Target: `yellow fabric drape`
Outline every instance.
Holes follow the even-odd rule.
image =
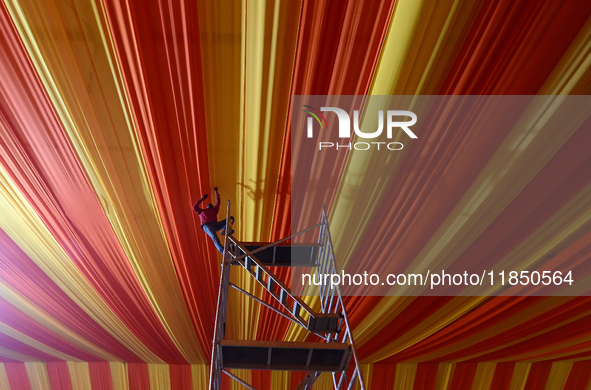
[[[515,390],[524,388],[527,381],[527,378],[531,369],[531,363],[527,362],[520,362],[516,364],[510,386],[510,390]]]
[[[396,371],[394,385],[393,389],[406,389],[411,390],[414,386],[415,375],[416,376],[417,365],[413,363],[401,363],[396,366]]]
[[[226,0],[215,2],[200,0],[199,5],[199,17],[200,29],[209,33],[201,35],[201,45],[206,118],[208,149],[218,151],[207,155],[209,160],[211,187],[218,186],[222,196],[230,200],[232,207],[231,211],[236,218],[236,235],[240,237],[242,223],[242,191],[239,186],[241,174],[242,128],[241,68],[242,26],[243,7],[240,0]],[[252,303],[246,303],[245,297],[237,297],[234,293],[230,293],[227,316],[232,321],[227,328],[227,338],[239,338],[246,334],[252,334],[253,330],[250,319],[254,315]],[[223,204],[219,213],[225,217],[225,204]],[[234,321],[238,321],[236,326],[232,326]],[[242,303],[247,304],[243,310]]]
[[[31,390],[46,390],[51,388],[47,371],[45,364],[40,362],[29,362],[25,364],[26,370],[29,378],[29,382],[31,386]]]
[[[112,382],[113,386],[113,390],[129,390],[129,381],[127,367],[124,363],[118,362],[110,362],[109,364],[110,366]]]
[[[292,70],[292,62],[295,51],[295,33],[299,20],[293,15],[299,15],[300,9],[299,1],[286,2],[276,1],[259,2],[243,0],[242,32],[243,36],[241,86],[242,104],[241,108],[242,128],[240,143],[242,152],[239,163],[241,170],[238,180],[243,185],[240,190],[241,208],[240,238],[245,241],[265,241],[269,239],[273,216],[272,205],[275,195],[282,151],[283,133],[275,130],[285,128]],[[260,305],[247,296],[239,295],[238,304],[244,311],[239,314],[243,320],[240,325],[242,330],[240,338],[255,339]],[[247,273],[243,273],[241,285],[249,291],[260,297],[262,290],[260,285]]]
[[[92,388],[90,376],[89,366],[87,362],[67,362],[68,369],[71,381],[72,390],[87,390]]]
[[[292,373],[285,371],[272,371],[272,388],[280,389],[284,389],[289,388],[291,383],[290,380],[290,374]]]
[[[474,379],[473,386],[475,388],[483,390],[489,390],[491,386],[496,366],[496,362],[485,362],[478,364]]]
[[[558,389],[563,388],[568,378],[568,376],[572,367],[573,362],[554,362],[551,369],[546,382],[545,390]]]
[[[11,390],[11,387],[9,382],[8,379],[4,365],[4,363],[0,363],[0,388],[2,389]]]
[[[171,388],[170,373],[168,365],[156,364],[148,364],[148,367],[150,386],[153,389],[166,390],[172,390]]]
[[[233,369],[229,371],[234,375],[247,383],[251,383],[252,379],[252,371],[249,370]],[[244,386],[232,378],[230,381],[231,385],[230,386],[232,390],[241,390],[245,387]],[[226,373],[221,375],[226,376]]]
[[[202,364],[200,365],[191,365],[191,368],[193,387],[194,390],[204,389],[208,388],[209,384],[209,366]]]
[[[453,374],[455,363],[440,363],[438,369],[436,383],[436,388],[446,389],[449,388]]]
[[[276,130],[285,128],[298,19],[293,16],[299,14],[300,2],[269,2],[246,1],[239,2],[226,0],[221,2],[199,2],[201,30],[211,32],[201,38],[202,50],[208,138],[209,149],[217,152],[210,154],[212,186],[218,186],[222,195],[231,199],[233,212],[237,219],[236,234],[240,239],[247,241],[268,240],[272,221],[274,192],[277,184],[282,149],[283,133]],[[240,294],[231,294],[228,317],[234,318],[237,324],[228,328],[230,338],[253,338],[256,332],[259,305],[251,299]],[[243,273],[234,282],[259,295],[261,287],[248,275]],[[218,44],[221,36],[223,45]]]

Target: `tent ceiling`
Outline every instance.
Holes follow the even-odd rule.
[[[190,205],[216,185],[231,203],[238,222],[237,232],[243,240],[273,240],[289,234],[292,217],[317,222],[316,208],[303,206],[301,214],[292,216],[290,199],[291,95],[583,95],[591,93],[591,2],[581,1],[534,0],[350,1],[113,1],[5,0],[0,6],[0,361],[6,363],[55,361],[169,364],[207,364],[212,337],[219,276],[216,250],[202,232]],[[552,256],[566,264],[588,260],[591,155],[587,152],[591,134],[583,127],[559,133],[531,133],[520,154],[506,146],[525,134],[513,131],[455,134],[448,129],[443,147],[404,152],[391,168],[394,173],[374,205],[361,185],[344,195],[359,163],[353,153],[310,174],[328,190],[306,199],[305,206],[327,202],[337,242],[342,242],[344,253],[353,253],[360,240],[376,240],[369,225],[368,236],[352,239],[346,221],[383,217],[393,241],[377,244],[374,268],[397,258],[414,259],[474,257],[495,263],[511,256]],[[350,297],[348,301],[361,359],[374,367],[366,373],[374,385],[410,378],[414,381],[441,381],[449,365],[457,365],[449,383],[468,377],[490,383],[506,380],[579,381],[589,354],[591,305],[588,297],[440,297]],[[300,339],[305,336],[254,303],[234,296],[229,331],[235,337]],[[18,376],[12,368],[0,373],[0,379]],[[475,190],[492,177],[485,196]],[[550,362],[551,373],[537,365],[532,362]],[[384,204],[405,205],[397,211],[385,208]],[[525,375],[518,364],[529,364]],[[402,236],[404,244],[392,246]]]

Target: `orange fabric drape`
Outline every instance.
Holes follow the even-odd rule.
[[[131,3],[127,6],[106,3],[107,18],[115,41],[120,63],[141,145],[153,186],[154,192],[181,288],[201,345],[203,356],[208,356],[215,318],[215,305],[217,294],[218,268],[215,249],[208,244],[208,238],[201,233],[198,217],[188,217],[192,211],[192,204],[209,191],[209,180],[201,66],[198,16],[195,1],[176,3]]]

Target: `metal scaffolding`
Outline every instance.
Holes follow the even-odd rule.
[[[339,390],[366,389],[360,370],[354,342],[345,307],[339,287],[331,284],[319,286],[320,311],[314,310],[298,296],[293,295],[289,287],[267,267],[271,266],[310,267],[316,274],[317,280],[326,280],[325,275],[337,274],[337,270],[327,217],[323,206],[320,223],[276,242],[242,242],[233,237],[230,224],[225,239],[211,360],[209,390],[220,390],[222,373],[250,389],[256,389],[232,373],[232,369],[308,371],[296,390],[311,389],[322,373],[327,372],[332,375],[333,389]],[[225,336],[229,287],[238,291],[268,308],[278,315],[288,319],[323,340],[316,342],[298,342],[243,340],[228,340]],[[237,285],[230,282],[231,269],[241,266],[260,284],[279,305],[280,310]],[[309,243],[292,243],[296,237],[308,236],[317,232],[317,241]],[[227,203],[227,222],[230,215],[230,201]]]

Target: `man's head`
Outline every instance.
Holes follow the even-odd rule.
[[[207,205],[206,208],[207,209],[212,209],[213,207],[213,206],[211,203]]]

